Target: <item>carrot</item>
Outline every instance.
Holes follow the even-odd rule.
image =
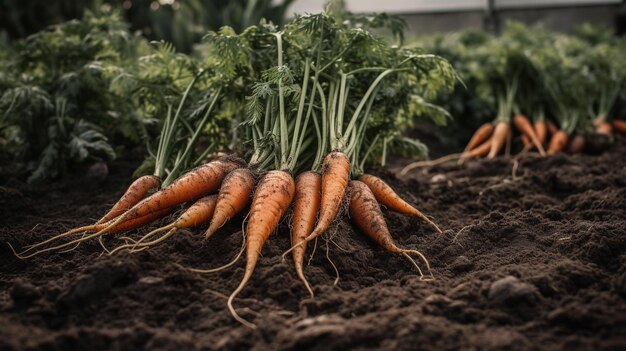
[[[543,120],[538,120],[534,121],[534,128],[538,139],[542,146],[545,145],[547,134],[548,128],[546,122]]]
[[[172,184],[138,203],[114,221],[106,228],[101,230],[101,234],[109,231],[121,222],[130,219],[137,218],[164,208],[172,207],[188,201],[191,201],[214,192],[219,188],[225,176],[232,171],[242,166],[241,161],[230,159],[219,159],[198,167],[192,170],[175,180]]]
[[[362,182],[367,185],[372,192],[378,202],[394,211],[405,214],[417,217],[421,219],[428,224],[439,233],[442,234],[441,229],[434,223],[418,210],[402,199],[388,184],[378,177],[369,174],[365,174],[358,178]]]
[[[490,151],[492,142],[490,138],[482,144],[470,151],[461,155],[461,161],[470,158],[474,158],[484,156]]]
[[[558,130],[552,135],[547,152],[548,155],[554,155],[558,153],[563,151],[568,141],[568,134],[562,130]]]
[[[594,125],[596,129],[596,133],[601,134],[605,134],[609,135],[612,134],[613,128],[611,124],[602,119],[598,118],[593,121],[593,125]]]
[[[156,176],[149,175],[140,177],[129,186],[124,194],[112,208],[99,220],[94,224],[75,228],[55,236],[37,244],[29,246],[25,252],[34,248],[39,247],[49,242],[80,232],[99,230],[103,229],[106,227],[105,223],[117,217],[144,198],[148,191],[154,188],[158,188],[160,184],[160,179]]]
[[[463,152],[467,152],[475,148],[479,145],[485,141],[492,135],[494,128],[493,124],[489,123],[486,123],[479,127],[476,131],[468,143]]]
[[[290,249],[283,253],[283,258],[297,247],[304,245],[323,234],[328,228],[337,215],[343,200],[347,188],[350,175],[350,162],[347,156],[343,152],[337,151],[333,151],[326,156],[323,162],[322,167],[321,203],[319,217],[315,228],[302,242],[293,245]]]
[[[493,134],[491,140],[491,145],[487,159],[493,159],[499,153],[505,143],[510,131],[510,127],[508,122],[499,122],[496,126]]]
[[[542,156],[545,156],[545,151],[535,132],[534,128],[527,117],[519,113],[514,116],[512,121],[515,127],[524,135],[531,140],[534,145]]]
[[[98,233],[93,234],[45,249],[39,250],[27,255],[24,254],[34,249],[66,236],[76,233],[76,231],[71,231],[57,235],[42,242],[30,246],[25,250],[18,254],[11,248],[17,257],[23,259],[32,257],[42,253],[60,249],[77,244],[97,236]],[[108,233],[112,234],[122,232],[134,229],[151,222],[168,214],[173,211],[173,207],[154,212],[144,216],[124,221],[119,224]],[[109,222],[82,227],[80,232],[90,231],[94,231],[98,232],[110,225],[112,221]]]
[[[626,121],[616,119],[614,120],[613,121],[613,125],[616,131],[623,134],[626,134]]]
[[[421,269],[409,255],[411,253],[418,255],[424,262],[430,274],[430,267],[428,262],[424,256],[418,251],[399,248],[394,242],[389,231],[378,203],[374,195],[368,186],[359,180],[351,182],[349,210],[351,220],[361,230],[372,239],[386,250],[392,253],[401,254],[407,258],[417,269],[422,279],[426,278]]]
[[[291,239],[291,245],[294,246],[304,241],[313,230],[320,206],[321,198],[321,175],[316,172],[310,171],[300,174],[296,180],[296,188],[293,211]],[[313,297],[314,293],[305,277],[303,272],[306,243],[301,246],[297,246],[292,253],[295,268],[297,275],[309,292],[310,296]]]
[[[161,182],[159,177],[152,175],[145,175],[134,181],[128,188],[124,194],[118,201],[96,224],[104,223],[117,217],[132,207],[144,198],[150,189],[155,189],[159,187]]]
[[[178,229],[195,227],[209,221],[213,215],[216,205],[217,199],[217,195],[209,195],[199,199],[173,222],[165,226],[156,229],[145,235],[137,241],[131,244],[120,245],[108,254],[112,254],[123,249],[130,249],[130,253],[141,251],[149,247],[157,244],[174,235]],[[147,239],[162,231],[169,231],[159,238],[148,242],[143,242]],[[138,251],[137,247],[141,248]]]
[[[569,148],[569,152],[572,154],[578,154],[583,152],[586,144],[585,137],[579,134],[575,136],[574,136],[570,142]]]
[[[240,168],[231,172],[225,177],[220,190],[215,209],[215,213],[205,234],[205,238],[209,238],[231,218],[237,214],[248,205],[256,182],[253,172],[247,168]]]
[[[258,185],[252,201],[247,228],[246,260],[247,260],[243,278],[239,285],[228,298],[227,304],[230,312],[237,321],[251,328],[257,328],[254,324],[247,321],[238,315],[232,305],[233,300],[244,287],[251,277],[264,244],[272,233],[276,228],[280,220],[287,210],[294,197],[295,189],[295,184],[293,178],[289,173],[283,171],[275,170],[267,173],[261,180]]]

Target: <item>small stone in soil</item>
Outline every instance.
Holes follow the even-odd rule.
[[[507,276],[492,283],[489,289],[488,298],[493,302],[497,304],[503,304],[522,300],[533,304],[537,299],[538,295],[537,289],[532,285],[521,281],[513,276]]]
[[[157,277],[146,276],[139,279],[138,283],[143,284],[149,285],[158,284],[162,282],[163,282],[163,278]]]

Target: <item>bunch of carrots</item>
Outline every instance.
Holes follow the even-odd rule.
[[[282,29],[263,22],[235,35],[229,28],[209,35],[210,42],[236,64],[230,67],[217,66],[203,72],[216,72],[216,81],[222,80],[220,70],[227,70],[228,80],[215,85],[207,116],[226,99],[245,107],[245,116],[237,124],[238,144],[248,146],[249,152],[238,150],[242,158],[233,155],[218,157],[199,166],[162,185],[158,176],[148,175],[135,180],[110,211],[94,224],[74,229],[27,247],[16,255],[23,259],[47,252],[57,252],[74,248],[84,241],[133,230],[176,211],[184,204],[190,205],[177,219],[136,239],[121,237],[126,242],[113,249],[110,253],[143,251],[175,235],[179,229],[208,225],[205,234],[207,239],[216,234],[227,221],[248,209],[244,246],[235,260],[223,267],[207,270],[193,269],[198,272],[212,272],[231,266],[245,250],[246,263],[243,278],[228,300],[227,305],[234,318],[253,329],[255,325],[239,316],[233,306],[233,301],[251,278],[263,247],[286,214],[291,210],[291,247],[284,254],[291,253],[297,275],[313,297],[313,291],[304,274],[304,260],[307,244],[324,234],[341,215],[346,203],[351,220],[361,231],[386,250],[406,257],[424,279],[432,277],[427,259],[419,251],[397,246],[386,224],[380,205],[394,211],[421,219],[439,233],[439,227],[412,205],[405,201],[383,180],[362,170],[368,163],[381,158],[387,151],[378,134],[391,132],[381,127],[393,128],[396,115],[412,109],[408,104],[425,104],[424,100],[412,98],[428,91],[451,88],[457,79],[453,68],[441,57],[390,44],[372,34],[368,29],[386,22],[388,17],[352,17],[340,22],[325,13],[297,17]],[[171,134],[184,110],[182,102],[161,136]],[[194,148],[194,133],[176,159],[189,160],[188,151]],[[187,162],[179,162],[169,166],[157,165],[157,169],[186,166]],[[158,149],[174,152],[166,141]],[[416,256],[422,260],[421,267],[411,256]],[[390,100],[402,102],[389,107]]]
[[[467,86],[454,91],[456,95],[442,95],[448,101],[441,104],[455,114],[479,116],[483,120],[495,115],[494,121],[480,123],[462,152],[445,156],[437,160],[416,162],[405,167],[404,173],[416,167],[432,165],[453,160],[463,162],[468,159],[481,158],[493,159],[500,153],[525,155],[533,149],[543,157],[563,152],[574,154],[586,151],[597,152],[610,145],[614,133],[626,133],[626,121],[616,117],[626,106],[622,91],[626,80],[626,63],[623,59],[626,41],[592,28],[584,27],[578,35],[568,35],[551,32],[539,26],[531,27],[509,21],[501,35],[495,36],[470,31],[446,38],[434,37],[426,46],[450,60]],[[471,96],[463,95],[465,90],[473,92]]]

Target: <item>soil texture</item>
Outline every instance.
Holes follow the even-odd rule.
[[[183,267],[208,268],[223,265],[235,256],[242,244],[242,216],[235,218],[208,241],[202,240],[205,227],[181,231],[159,246],[137,254],[107,255],[94,239],[66,253],[48,253],[22,261],[12,254],[6,242],[20,248],[43,240],[66,229],[87,224],[102,215],[128,185],[137,160],[126,160],[77,174],[61,182],[30,186],[8,175],[0,176],[0,350],[239,350],[343,350],[347,349],[426,350],[626,350],[626,139],[620,138],[610,150],[599,155],[559,155],[543,159],[533,154],[515,161],[511,158],[455,163],[415,171],[400,179],[391,168],[375,172],[444,229],[442,236],[418,220],[383,210],[398,246],[420,250],[430,261],[436,280],[422,282],[406,258],[383,251],[351,225],[345,214],[326,235],[331,240],[320,240],[305,272],[316,292],[312,299],[296,276],[290,259],[281,262],[281,255],[290,245],[288,224],[284,221],[266,245],[251,281],[234,303],[241,316],[259,325],[254,331],[233,320],[226,307],[226,296],[236,288],[243,274],[243,259],[231,268],[212,274],[191,273]],[[135,238],[173,219],[172,215],[127,235]],[[108,249],[120,244],[119,234],[102,241]]]

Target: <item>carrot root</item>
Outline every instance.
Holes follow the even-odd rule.
[[[292,246],[305,240],[308,235],[312,232],[320,207],[321,197],[321,175],[315,172],[304,172],[297,177],[296,184],[296,192],[294,200],[292,222],[291,241]],[[304,274],[304,261],[306,248],[305,244],[293,250],[293,260],[297,276],[303,282],[311,297],[315,296],[312,289]]]
[[[358,178],[359,180],[367,185],[379,203],[396,212],[409,215],[414,216],[419,218],[433,228],[437,232],[441,234],[443,233],[441,229],[421,212],[401,198],[388,184],[378,177],[369,174],[365,174]]]
[[[430,167],[434,166],[453,160],[460,158],[464,153],[454,153],[456,154],[451,154],[443,156],[437,159],[433,160],[420,161],[414,162],[406,166],[401,170],[400,175],[406,175],[410,171],[416,168],[426,167]]]
[[[539,152],[541,156],[545,156],[545,150],[542,144],[537,135],[533,126],[530,122],[527,117],[520,114],[516,114],[513,118],[513,122],[516,128],[532,142]]]
[[[243,289],[251,277],[263,246],[277,226],[280,220],[293,200],[295,191],[295,183],[291,175],[283,171],[269,171],[261,180],[258,185],[252,201],[249,218],[247,234],[248,238],[246,246],[246,265],[243,277],[239,285],[228,298],[227,305],[232,317],[244,325],[256,330],[256,325],[247,321],[238,315],[233,306],[233,300]]]
[[[494,127],[492,123],[486,123],[479,127],[476,131],[468,143],[463,152],[468,152],[472,150],[490,138],[494,131]]]
[[[96,224],[104,223],[119,216],[135,205],[144,198],[149,191],[159,187],[161,183],[161,181],[159,177],[152,175],[148,175],[140,177],[136,180],[128,187],[126,191],[118,201]]]
[[[379,205],[374,195],[368,186],[364,183],[358,180],[351,183],[351,196],[349,208],[351,220],[359,229],[382,247],[389,252],[397,254],[401,254],[411,262],[417,269],[420,275],[420,279],[424,280],[428,279],[424,274],[422,270],[412,258],[407,254],[412,253],[419,256],[423,260],[430,275],[432,278],[432,273],[428,262],[424,256],[418,251],[414,250],[402,249],[395,244],[386,224],[385,220]]]
[[[506,142],[508,136],[510,132],[510,127],[508,122],[499,122],[496,126],[492,135],[490,149],[486,159],[492,159],[496,157]]]

